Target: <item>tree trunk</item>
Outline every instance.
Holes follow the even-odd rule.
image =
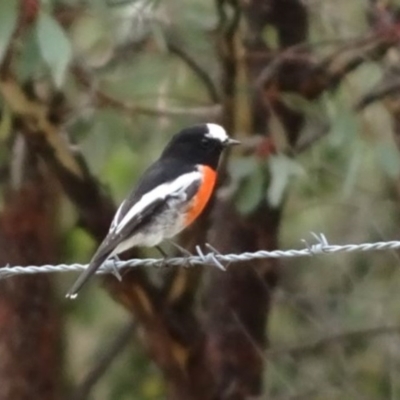
[[[61,398],[61,381],[62,361],[60,341],[61,329],[60,311],[55,300],[51,275],[34,275],[28,276],[14,277],[0,282],[0,400],[55,400]],[[55,216],[56,206],[55,190],[48,177],[39,166],[36,158],[29,155],[17,169],[16,173],[20,174],[21,182],[14,175],[13,181],[8,185],[0,218],[0,265],[39,265],[56,261],[57,249]]]
[[[217,378],[215,399],[239,400],[262,395],[262,380],[266,361],[265,352],[268,342],[266,333],[272,293],[277,281],[276,260],[261,260],[232,265],[227,272],[212,270],[206,294],[207,306],[208,357],[213,375]],[[251,0],[243,4],[231,2],[239,14],[243,14],[245,28],[238,29],[239,34],[225,35],[221,53],[224,69],[224,85],[226,125],[232,132],[246,132],[250,135],[257,134],[269,135],[269,119],[271,103],[259,84],[260,76],[271,60],[269,49],[263,38],[264,27],[269,23],[276,28],[282,49],[306,39],[307,31],[307,19],[304,7],[298,0],[272,1]],[[218,200],[213,215],[213,224],[208,240],[222,253],[239,253],[261,249],[272,250],[278,248],[278,239],[281,216],[281,208],[271,208],[265,199],[247,216],[239,214],[232,200]],[[286,129],[287,141],[292,144],[296,141],[304,119],[286,108],[282,111],[275,109]],[[239,98],[242,94],[231,89],[243,84],[243,80],[250,90],[247,99]],[[278,73],[280,79],[290,79],[291,70],[283,70]],[[240,54],[245,54],[245,64],[239,64]],[[245,103],[249,115],[243,115],[242,107]],[[232,32],[231,28],[224,32]]]

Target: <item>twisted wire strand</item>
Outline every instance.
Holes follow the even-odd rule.
[[[219,253],[210,245],[205,246],[212,251],[204,254],[198,245],[197,248],[197,254],[189,257],[176,257],[165,259],[156,258],[138,259],[133,259],[125,261],[118,261],[108,260],[97,272],[98,274],[113,273],[117,270],[124,268],[150,267],[161,268],[176,266],[192,267],[210,265],[225,270],[227,265],[233,263],[271,258],[290,258],[312,256],[324,254],[347,253],[392,250],[400,249],[400,241],[393,241],[357,244],[333,245],[329,244],[324,234],[312,234],[318,243],[310,245],[307,241],[301,240],[305,245],[303,249],[278,250],[270,251],[262,250],[254,252],[246,252],[239,254],[228,254],[224,255]],[[0,279],[5,279],[17,275],[45,273],[83,271],[88,265],[75,263],[73,264],[66,264],[33,266],[10,266],[0,267]]]

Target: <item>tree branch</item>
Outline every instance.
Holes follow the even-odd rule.
[[[152,107],[135,104],[131,102],[126,102],[118,99],[98,89],[93,89],[93,85],[90,77],[82,68],[75,66],[73,72],[77,80],[85,89],[89,89],[94,98],[95,104],[99,107],[107,106],[124,112],[130,115],[142,114],[143,115],[161,117],[169,117],[190,116],[201,119],[218,119],[221,113],[221,106],[217,104],[208,106],[188,107]]]
[[[289,356],[295,358],[306,356],[309,356],[325,348],[330,345],[350,341],[365,339],[370,339],[379,336],[400,334],[400,326],[379,326],[377,327],[369,328],[339,333],[318,339],[305,344],[288,347],[279,348],[275,349],[273,348],[267,351],[266,356],[269,358],[280,358],[283,356]]]
[[[115,338],[103,352],[93,367],[89,371],[75,390],[70,400],[86,400],[89,396],[93,388],[108,369],[116,358],[126,347],[132,337],[132,333],[135,328],[136,322],[132,319],[118,332],[115,334]]]
[[[198,64],[194,58],[193,58],[181,47],[169,40],[167,44],[169,51],[177,56],[182,59],[185,63],[198,77],[203,83],[209,94],[210,99],[215,103],[220,103],[220,96],[217,89],[215,84],[207,72]]]
[[[371,91],[365,95],[358,101],[354,107],[355,111],[359,112],[376,102],[383,100],[387,97],[400,93],[400,79],[394,80],[396,81],[391,80],[387,82],[384,82],[375,89]]]
[[[22,131],[28,143],[46,162],[49,166],[51,171],[58,177],[62,186],[72,201],[77,207],[80,214],[82,224],[98,240],[102,239],[108,230],[109,224],[114,212],[114,206],[110,197],[106,194],[97,181],[89,172],[80,154],[72,151],[65,137],[59,134],[58,128],[49,120],[50,110],[48,106],[36,100],[31,99],[24,90],[11,76],[0,81],[0,92],[14,114],[19,117],[21,122],[26,127]]]

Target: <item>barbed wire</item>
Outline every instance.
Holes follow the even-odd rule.
[[[318,235],[312,232],[313,236],[318,242],[310,245],[304,238],[302,241],[306,247],[301,249],[279,250],[270,251],[262,250],[254,252],[246,252],[239,254],[221,254],[213,247],[209,244],[205,244],[209,252],[205,254],[199,246],[196,246],[197,255],[181,257],[161,258],[132,259],[127,261],[111,260],[106,261],[103,265],[96,273],[99,274],[114,273],[123,268],[149,267],[162,268],[175,266],[192,267],[208,265],[212,265],[222,270],[226,270],[226,267],[230,264],[240,262],[272,258],[276,259],[283,258],[289,258],[313,256],[324,254],[364,252],[390,250],[400,249],[400,241],[391,241],[370,243],[337,245],[332,245],[328,243],[326,236],[322,233]],[[75,263],[73,264],[44,265],[38,266],[10,266],[0,267],[0,279],[5,279],[17,275],[46,273],[83,271],[88,265]]]

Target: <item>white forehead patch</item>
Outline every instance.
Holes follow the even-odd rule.
[[[208,129],[208,133],[206,133],[206,136],[212,139],[218,140],[222,143],[228,140],[229,138],[225,130],[222,126],[215,124],[211,123],[207,123],[209,124],[206,124]]]

